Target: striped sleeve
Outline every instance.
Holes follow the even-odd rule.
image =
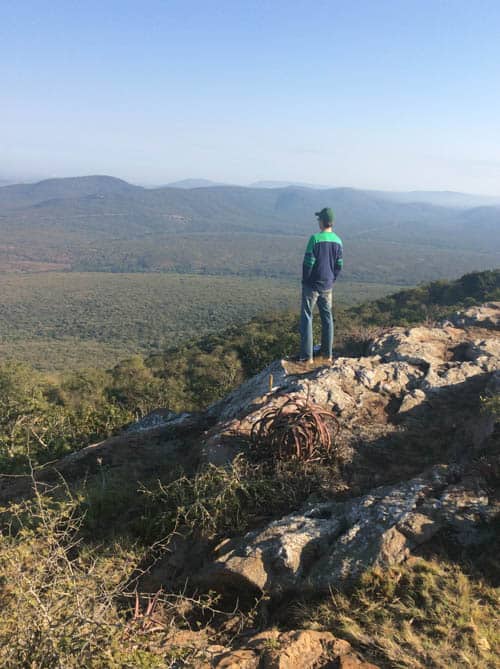
[[[307,284],[311,277],[312,270],[316,262],[316,259],[314,255],[315,237],[311,236],[307,245],[304,257],[303,264],[302,283]]]
[[[334,274],[335,278],[336,278],[343,268],[343,248],[342,244],[339,244],[336,258],[334,268]]]

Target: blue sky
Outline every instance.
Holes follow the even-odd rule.
[[[500,2],[494,0],[314,1],[149,1],[1,0],[0,11],[0,178],[108,173],[139,183],[160,184],[191,176],[237,183],[271,179],[390,189],[447,189],[500,195]]]

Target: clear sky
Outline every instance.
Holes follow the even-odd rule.
[[[245,184],[260,179],[288,180],[368,188],[403,189],[446,189],[500,195],[500,0],[274,0],[249,2],[245,0],[0,0],[0,177],[63,176],[97,173],[115,175],[137,183],[159,184],[192,176]]]

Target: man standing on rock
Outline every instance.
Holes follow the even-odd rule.
[[[334,324],[332,314],[332,287],[343,266],[343,248],[341,239],[332,231],[334,216],[331,208],[325,208],[314,214],[318,219],[320,231],[310,237],[306,250],[303,263],[302,290],[302,298],[300,324],[301,346],[300,350],[299,361],[309,363],[313,362],[313,335],[312,326],[314,306],[317,302],[321,320],[321,356],[331,362],[334,336]]]

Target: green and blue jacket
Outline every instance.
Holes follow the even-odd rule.
[[[343,266],[343,247],[341,239],[334,233],[330,231],[322,231],[311,236],[308,243],[304,257],[302,282],[304,286],[311,288],[316,291],[323,291],[331,289],[335,281]]]

